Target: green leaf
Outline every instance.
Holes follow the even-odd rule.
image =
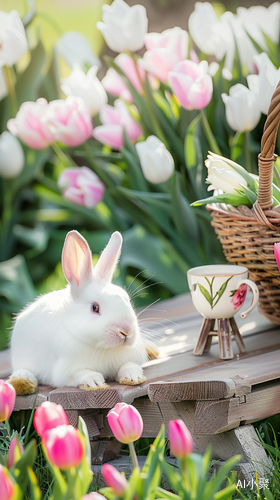
[[[191,123],[188,127],[186,132],[184,144],[184,148],[185,162],[188,173],[194,192],[197,193],[197,196],[201,196],[202,192],[205,190],[201,188],[201,182],[198,183],[197,174],[203,170],[203,157],[201,144],[198,133],[199,129],[199,125],[202,115],[198,114]]]
[[[240,455],[236,455],[228,460],[219,470],[217,474],[212,479],[210,483],[208,483],[209,488],[207,492],[209,496],[209,498],[216,493],[219,489],[221,485],[229,473],[229,472],[233,470],[242,457]]]
[[[165,244],[164,240],[150,234],[142,227],[135,226],[123,233],[123,237],[124,241],[122,254],[120,262],[120,267],[132,267],[141,270],[145,269],[145,276],[151,277],[151,280],[155,282],[162,282],[166,288],[176,294],[186,292],[186,277],[177,264],[176,260],[172,258],[169,248]],[[186,271],[188,267],[186,263]]]
[[[224,203],[229,204],[234,206],[245,205],[251,207],[252,205],[248,198],[244,194],[244,196],[236,194],[237,195],[233,194],[223,193],[218,195],[207,198],[193,202],[190,206],[199,206],[214,203]]]
[[[7,467],[6,466],[6,461],[4,456],[0,453],[0,465]]]
[[[45,52],[44,47],[41,41],[39,41],[36,47],[31,50],[30,58],[30,62],[24,72],[19,75],[18,80],[16,84],[16,90],[18,102],[19,105],[26,101],[35,101],[39,96],[39,90],[44,77],[44,69],[46,62],[47,57]]]
[[[213,499],[214,500],[229,500],[231,497],[236,491],[236,485],[234,484],[232,485],[230,485],[218,492],[214,494]]]
[[[164,498],[168,500],[180,500],[181,498],[181,497],[175,494],[160,487],[157,487],[155,491],[155,497],[158,498]]]
[[[26,473],[29,466],[32,469],[34,463],[37,455],[37,445],[34,439],[29,443],[25,449],[23,454],[20,459],[13,467],[10,471],[21,490],[24,495],[28,482],[28,474]]]
[[[25,154],[25,164],[24,168],[21,173],[14,181],[13,188],[15,192],[21,189],[37,176],[40,172],[47,161],[51,153],[49,148],[42,150],[35,150],[31,149],[23,145]]]
[[[199,284],[197,284],[201,292],[206,299],[209,304],[210,304],[212,310],[212,298],[210,294],[204,286],[198,283]]]
[[[179,232],[183,235],[187,235],[196,242],[199,240],[199,233],[198,224],[196,218],[195,211],[191,208],[187,199],[185,195],[183,194],[181,186],[181,176],[179,172],[175,171],[172,178],[172,216],[176,227]]]
[[[37,294],[30,277],[24,257],[21,255],[17,255],[11,259],[0,263],[0,295],[4,296],[14,307],[14,312],[18,311],[29,302],[33,301]]]
[[[31,500],[41,500],[41,492],[36,475],[35,474],[30,466],[27,466],[27,471],[30,483],[30,488]]]
[[[215,303],[214,303],[213,304],[213,308],[217,304],[224,293],[227,287],[228,282],[233,278],[231,277],[229,277],[221,286],[217,292],[214,298],[215,299],[217,296],[217,299]],[[213,301],[214,302],[214,299]]]

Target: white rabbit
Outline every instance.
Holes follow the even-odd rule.
[[[140,333],[136,315],[125,290],[111,282],[121,251],[122,237],[119,232],[113,233],[94,269],[92,265],[91,251],[85,239],[76,231],[70,231],[66,236],[62,254],[62,269],[69,284],[63,289],[40,296],[17,316],[11,337],[11,347],[13,372],[9,380],[16,390],[17,394],[32,394],[39,383],[56,387],[67,386],[77,386],[85,390],[94,390],[106,388],[105,379],[117,381],[121,384],[137,385],[145,380],[141,364],[147,361],[147,354],[144,341]]]

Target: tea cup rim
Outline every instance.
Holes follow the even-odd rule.
[[[213,267],[219,268],[222,270],[219,272],[217,272],[217,277],[222,278],[231,276],[235,276],[242,275],[249,270],[244,266],[221,264],[209,264],[211,265],[199,266],[192,268],[187,271],[187,275],[190,276],[202,277],[208,274],[215,274]],[[239,270],[239,272],[235,271]]]

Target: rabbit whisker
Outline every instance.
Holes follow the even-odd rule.
[[[139,275],[149,270],[147,269],[143,270],[138,272],[138,273],[132,280],[127,288],[127,292],[128,291],[135,280]]]

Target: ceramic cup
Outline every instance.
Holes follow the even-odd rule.
[[[190,269],[187,273],[188,282],[193,303],[196,309],[206,318],[212,319],[225,318],[231,318],[239,311],[245,300],[248,286],[250,287],[253,295],[253,299],[249,309],[241,314],[242,319],[246,317],[258,303],[259,293],[258,289],[255,283],[248,279],[248,269],[244,267],[232,265],[208,265]]]

